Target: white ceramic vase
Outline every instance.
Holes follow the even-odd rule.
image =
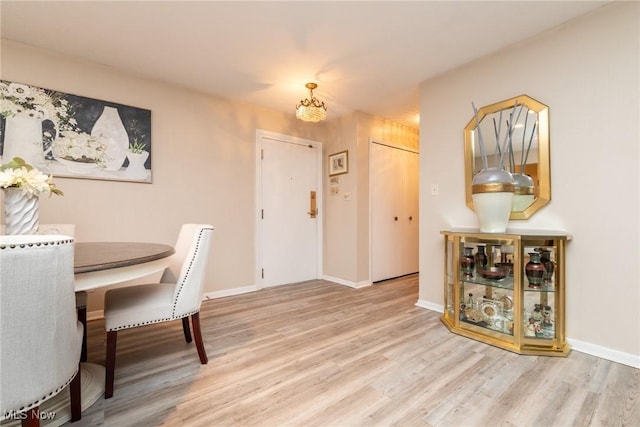
[[[7,188],[3,190],[4,226],[4,234],[11,235],[36,234],[39,226],[39,201],[38,196],[30,194],[19,188]]]
[[[117,109],[113,107],[105,106],[102,114],[95,123],[91,131],[91,135],[95,137],[102,137],[106,145],[106,160],[104,164],[106,170],[116,171],[120,169],[127,155],[129,144],[129,138],[125,128],[120,117]]]
[[[486,233],[505,233],[512,208],[514,193],[514,186],[512,174],[503,169],[493,168],[481,170],[474,178],[472,184],[472,198],[474,206],[479,222],[480,231]]]
[[[148,171],[145,167],[145,163],[149,155],[149,151],[144,151],[140,153],[127,152],[127,157],[129,161],[129,164],[126,170],[126,176],[136,179],[146,179]]]
[[[533,180],[530,176],[518,173],[513,175],[514,183],[514,195],[512,211],[517,212],[521,212],[525,210],[534,202],[535,196],[535,188]]]
[[[42,132],[42,120],[34,117],[24,116],[6,117],[3,151],[3,162],[5,163],[11,160],[15,157],[19,157],[25,160],[25,162],[37,167],[41,165],[44,161],[43,135]]]

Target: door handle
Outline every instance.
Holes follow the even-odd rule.
[[[310,191],[310,210],[306,213],[309,214],[312,219],[317,217],[318,212],[316,195],[316,191]]]

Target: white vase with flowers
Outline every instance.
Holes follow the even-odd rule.
[[[10,235],[25,234],[34,234],[38,231],[39,221],[39,195],[44,193],[62,195],[64,193],[52,182],[52,176],[48,176],[24,161],[22,158],[16,157],[0,166],[0,186],[3,194],[4,234]]]

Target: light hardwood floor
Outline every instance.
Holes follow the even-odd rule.
[[[640,370],[573,351],[567,358],[522,356],[452,334],[439,322],[439,313],[414,306],[418,296],[418,276],[409,276],[358,290],[319,280],[267,289],[258,292],[208,301],[202,304],[201,320],[209,365],[200,365],[194,344],[185,344],[180,321],[126,330],[119,333],[114,398],[100,401],[83,413],[83,420],[74,426],[288,426],[640,426]],[[89,323],[89,361],[104,364],[105,336],[102,320]]]

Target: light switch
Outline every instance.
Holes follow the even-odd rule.
[[[438,196],[439,194],[439,185],[437,184],[431,184],[431,195],[434,196]]]

